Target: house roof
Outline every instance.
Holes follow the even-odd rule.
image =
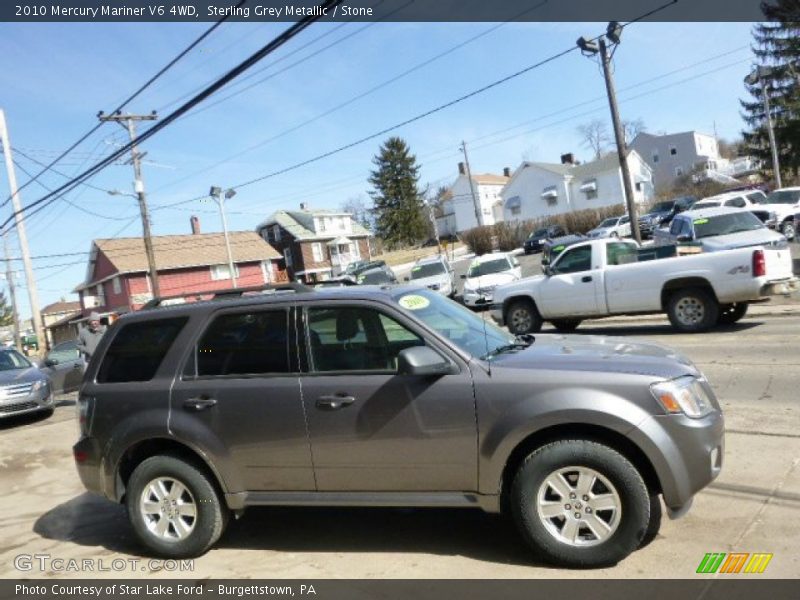
[[[352,233],[346,234],[350,237],[357,237],[372,236],[371,232],[355,221],[349,213],[324,210],[302,211],[286,211],[282,210],[274,213],[266,220],[257,226],[257,231],[275,224],[279,225],[297,240],[324,239],[334,239],[340,232],[314,232],[314,217],[346,216],[351,218]]]
[[[156,265],[159,271],[224,264],[228,261],[224,234],[220,233],[157,236],[152,238]],[[93,241],[92,253],[86,282],[79,285],[75,291],[88,287],[99,281],[88,280],[93,276],[93,264],[99,251],[103,253],[115,268],[117,273],[135,273],[148,271],[148,265],[143,237],[131,238],[99,239]],[[231,252],[235,263],[244,263],[280,259],[281,255],[255,232],[249,231],[229,232]]]
[[[502,175],[498,175],[489,173],[485,173],[483,174],[472,174],[472,178],[476,183],[481,184],[488,184],[505,185],[510,178]]]
[[[63,313],[79,311],[81,310],[81,305],[79,301],[69,302],[61,300],[50,304],[41,309],[41,314],[44,315],[58,314]]]
[[[74,320],[76,320],[83,314],[80,310],[76,312],[72,312],[59,320],[49,325],[45,326],[46,329],[54,329],[62,326]]]

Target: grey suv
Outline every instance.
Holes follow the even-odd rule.
[[[81,435],[73,451],[81,479],[89,490],[126,504],[134,532],[151,553],[168,557],[189,557],[203,553],[219,539],[231,514],[238,516],[250,505],[461,507],[509,513],[539,559],[567,566],[601,566],[615,563],[654,537],[661,522],[661,495],[673,518],[688,509],[694,494],[718,476],[723,458],[723,420],[719,405],[702,373],[686,358],[660,346],[601,337],[546,335],[514,337],[436,292],[407,286],[388,288],[365,286],[311,290],[297,286],[294,293],[265,293],[148,309],[122,317],[106,334],[89,366],[77,401]]]

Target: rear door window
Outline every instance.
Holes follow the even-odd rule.
[[[152,380],[170,348],[187,321],[186,317],[179,318],[163,319],[133,323],[122,326],[115,336],[106,352],[97,374],[97,383],[142,382]]]

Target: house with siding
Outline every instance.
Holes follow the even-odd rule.
[[[612,206],[625,203],[623,179],[617,155],[613,153],[594,161],[580,164],[576,163],[572,154],[563,154],[561,163],[523,162],[503,189],[502,193],[504,220],[509,221],[521,221],[544,218],[574,211]],[[652,170],[637,152],[630,150],[627,157],[634,193],[634,199],[637,204],[648,204],[653,196]]]
[[[503,220],[503,215],[501,197],[501,191],[510,179],[510,169],[504,169],[503,175],[488,173],[478,174],[472,173],[471,183],[466,173],[465,165],[462,161],[458,166],[458,176],[448,190],[448,196],[442,203],[442,213],[437,219],[437,229],[440,236],[454,235],[473,228],[479,225],[491,225]],[[476,204],[478,208],[479,222],[476,216]]]
[[[152,287],[143,237],[97,239],[92,242],[85,280],[74,289],[80,299],[81,312],[85,316],[93,310],[103,315],[123,313],[136,310],[153,298]],[[157,236],[152,238],[161,296],[173,296],[228,289],[233,286],[223,233],[200,234],[198,220],[192,217],[192,234]],[[253,231],[249,231],[229,232],[231,250],[238,287],[259,286],[286,279],[286,274],[280,270],[280,254]]]
[[[695,131],[688,131],[672,134],[656,135],[644,132],[636,136],[629,146],[643,157],[652,170],[654,183],[659,189],[670,187],[677,178],[690,174],[697,165],[711,165],[716,171],[718,164],[729,162],[720,157],[718,142],[714,136],[705,134]]]
[[[64,297],[58,301],[50,304],[41,309],[42,322],[45,329],[45,335],[47,339],[47,346],[50,347],[63,341],[73,340],[77,337],[77,326],[75,322],[82,314],[80,301],[67,301]]]
[[[354,220],[351,214],[327,210],[310,210],[302,203],[299,211],[280,210],[274,213],[256,228],[257,234],[278,251],[283,258],[283,266],[290,278],[297,281],[314,282],[324,280],[342,273],[349,264],[362,260],[368,260],[371,256],[370,238],[372,233]]]

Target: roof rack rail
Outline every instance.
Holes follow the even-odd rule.
[[[211,300],[239,297],[250,294],[255,294],[267,292],[287,292],[302,293],[313,292],[315,289],[299,282],[285,282],[287,283],[270,284],[259,286],[226,289],[222,290],[202,290],[194,292],[170,296],[160,296],[152,299],[142,306],[141,310],[157,308],[168,305],[185,303],[187,299],[194,298],[201,302],[203,296],[211,296]],[[174,302],[181,300],[185,302]]]

